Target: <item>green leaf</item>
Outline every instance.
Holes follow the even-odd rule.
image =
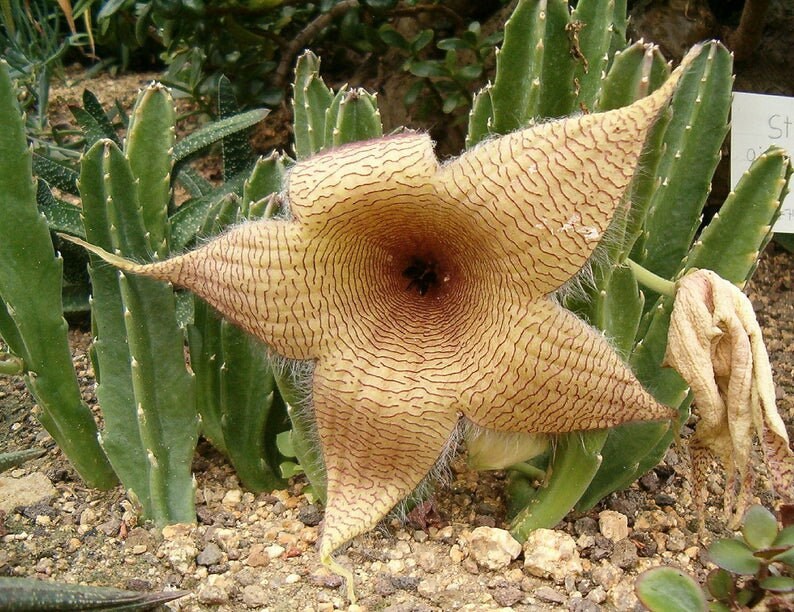
[[[720,567],[734,573],[744,575],[752,575],[757,573],[761,566],[760,560],[753,556],[752,552],[743,541],[735,539],[723,539],[715,542],[708,548],[708,556],[711,561]]]
[[[791,545],[788,549],[776,555],[772,558],[773,561],[783,563],[794,569],[794,545]]]
[[[770,576],[763,579],[759,582],[760,587],[766,590],[775,592],[786,593],[790,593],[794,592],[794,578],[787,576]]]
[[[294,448],[292,430],[287,430],[276,435],[276,443],[278,451],[284,456],[292,458],[296,456]]]
[[[438,41],[437,46],[440,49],[445,51],[456,50],[465,50],[470,48],[470,45],[464,40],[460,38],[449,38]]]
[[[734,586],[732,574],[725,569],[719,568],[709,572],[706,581],[706,586],[713,597],[719,600],[727,600],[731,595]]]
[[[197,236],[204,223],[208,212],[219,200],[232,193],[241,195],[247,173],[242,173],[216,188],[213,192],[185,203],[170,217],[171,229],[171,251],[180,252],[187,248]]]
[[[12,468],[19,466],[30,460],[41,456],[46,453],[46,449],[40,448],[31,448],[12,452],[0,453],[0,473]]]
[[[416,80],[411,86],[405,94],[403,101],[405,106],[409,107],[413,105],[417,100],[419,96],[422,92],[424,90],[425,84],[422,80]]]
[[[472,64],[465,66],[458,71],[456,76],[468,81],[469,80],[473,80],[479,78],[482,74],[483,70],[483,66],[480,64]]]
[[[652,612],[690,612],[705,611],[707,607],[705,596],[696,581],[680,570],[670,567],[657,567],[642,573],[635,582],[635,590],[640,601]]]
[[[151,610],[166,602],[185,596],[187,592],[179,591],[150,594],[136,591],[127,591],[113,588],[49,582],[28,578],[18,578],[0,577],[0,598],[2,609],[9,612],[48,611],[117,610],[134,611]]]
[[[417,53],[426,46],[433,40],[434,36],[434,31],[431,29],[425,29],[413,38],[410,43],[410,47],[411,51],[415,54]]]
[[[249,139],[250,128],[228,136],[222,139],[223,179],[227,180],[233,176],[249,168],[253,164],[254,154]],[[219,118],[224,119],[232,117],[240,112],[238,103],[230,81],[225,75],[221,75],[218,82],[217,101]]]
[[[79,173],[71,167],[48,158],[34,151],[33,155],[33,171],[36,175],[45,180],[48,184],[69,194],[79,196],[78,181]]]
[[[189,135],[175,145],[173,155],[175,163],[179,163],[189,156],[221,140],[225,137],[251,127],[266,117],[270,110],[266,109],[255,109],[229,118],[216,121]]]
[[[388,24],[385,24],[378,29],[378,34],[383,42],[390,46],[405,50],[410,49],[410,42],[392,26]]]
[[[107,137],[104,127],[89,113],[81,107],[75,106],[69,106],[69,109],[83,132],[87,147],[91,146],[98,141]]]
[[[415,76],[424,78],[437,77],[444,77],[449,76],[449,72],[445,66],[440,61],[434,60],[428,60],[426,61],[414,61],[409,64],[409,71]]]
[[[39,179],[37,185],[37,202],[39,210],[45,217],[50,231],[64,233],[82,238],[85,237],[84,229],[81,218],[81,208],[54,197],[46,182]]]
[[[751,549],[762,549],[770,547],[775,540],[778,534],[778,527],[776,518],[771,512],[762,506],[758,505],[753,505],[745,515],[741,531],[745,541]]]
[[[298,475],[305,473],[302,467],[298,464],[291,462],[282,462],[279,466],[282,478],[287,479],[291,478]]]
[[[121,142],[113,126],[104,109],[94,93],[87,89],[84,89],[82,97],[84,109],[93,117],[96,123],[102,130],[104,137],[113,140],[119,146],[121,146]]]
[[[773,547],[777,547],[794,546],[794,525],[790,525],[782,529],[778,534],[772,546]]]

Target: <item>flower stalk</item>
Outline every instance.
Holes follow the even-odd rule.
[[[671,298],[675,297],[675,283],[655,274],[629,258],[625,261],[639,283],[651,290],[661,295]]]

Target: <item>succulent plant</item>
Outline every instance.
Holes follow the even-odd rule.
[[[705,582],[706,596],[696,581],[678,569],[666,567],[654,568],[641,575],[636,582],[636,591],[643,604],[653,612],[686,612],[699,610],[719,612],[752,608],[763,601],[769,609],[788,609],[794,601],[794,525],[780,529],[774,515],[762,506],[754,505],[748,509],[743,521],[740,537],[716,540],[708,549],[708,559],[718,567],[708,574]]]

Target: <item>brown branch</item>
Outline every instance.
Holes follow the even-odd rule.
[[[737,62],[741,62],[751,58],[760,40],[763,31],[764,19],[770,4],[769,0],[746,0],[738,27],[725,36],[725,41],[727,45],[734,53]]]
[[[314,38],[337,17],[352,9],[360,6],[359,0],[344,0],[334,6],[326,13],[321,14],[307,25],[287,46],[282,52],[280,61],[275,73],[274,82],[275,86],[279,88],[284,87],[295,58],[303,49]]]

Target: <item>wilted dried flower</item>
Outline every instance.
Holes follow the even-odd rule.
[[[737,287],[710,270],[699,270],[683,277],[678,283],[669,331],[665,362],[677,370],[692,388],[698,421],[690,447],[693,465],[693,483],[701,510],[705,500],[705,480],[712,453],[723,463],[729,476],[725,491],[725,510],[732,525],[737,525],[751,496],[752,471],[748,468],[755,434],[758,438],[776,491],[785,502],[794,500],[794,458],[784,424],[777,411],[771,368],[759,325],[749,299]],[[735,480],[738,475],[741,484],[738,499],[734,499]]]

